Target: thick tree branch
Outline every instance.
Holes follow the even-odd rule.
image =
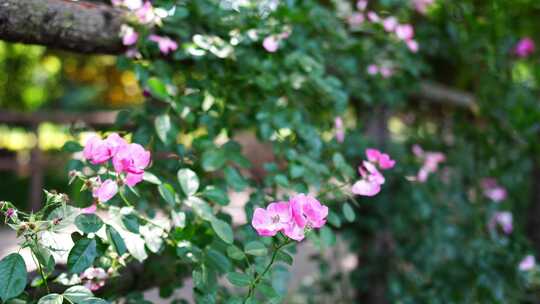
[[[115,54],[121,53],[124,49],[119,36],[120,29],[125,17],[125,12],[107,5],[85,2],[75,2],[68,0],[1,0],[0,5],[0,39],[12,42],[18,42],[43,45],[55,48],[84,53]]]

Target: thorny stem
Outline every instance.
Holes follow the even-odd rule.
[[[291,239],[287,239],[285,242],[279,245],[274,247],[274,251],[272,255],[271,259],[269,263],[263,271],[259,274],[256,277],[250,285],[249,288],[248,294],[242,303],[246,304],[250,297],[252,297],[255,289],[260,281],[264,276],[270,269],[274,262],[280,249],[289,244]]]

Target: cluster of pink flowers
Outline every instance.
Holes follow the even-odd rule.
[[[129,144],[116,133],[112,133],[106,139],[102,139],[98,136],[93,136],[87,140],[83,152],[83,156],[91,163],[96,165],[105,163],[111,160],[114,169],[120,178],[121,174],[125,175],[125,183],[130,186],[134,186],[143,179],[144,170],[150,163],[151,157],[150,152],[144,149],[141,145],[134,143]],[[117,182],[110,179],[103,181],[98,177],[93,182],[93,196],[101,202],[107,201],[117,193],[118,189]]]
[[[158,10],[153,7],[150,1],[145,1],[143,4],[142,0],[112,0],[113,5],[124,7],[134,12],[134,14],[140,24],[150,25],[159,24],[161,20]],[[173,51],[177,50],[178,44],[168,37],[152,34],[147,38],[151,41],[157,43],[162,54],[166,55]],[[120,35],[125,46],[134,46],[137,42],[139,38],[139,35],[132,26],[122,25]],[[130,48],[127,52],[128,57],[140,57],[140,53],[134,48]]]
[[[494,230],[498,227],[500,227],[504,233],[508,235],[509,234],[513,231],[513,217],[511,212],[507,211],[499,211],[494,213],[489,222],[488,227],[490,230]]]
[[[294,240],[299,241],[303,240],[305,236],[305,232],[313,228],[321,228],[326,222],[326,218],[328,214],[328,207],[322,204],[315,198],[309,195],[301,194],[297,194],[287,202],[280,201],[269,204],[266,209],[260,208],[256,208],[253,215],[252,225],[260,236],[274,236],[279,232]]]
[[[274,35],[272,35],[265,37],[262,44],[265,50],[271,53],[272,53],[276,52],[279,48],[281,41],[288,38],[292,32],[288,31],[284,31],[284,32]]]
[[[385,183],[385,179],[384,177],[377,168],[377,165],[381,170],[385,170],[393,168],[395,164],[395,160],[392,160],[388,154],[380,152],[379,150],[368,148],[366,152],[367,161],[363,161],[362,165],[358,168],[361,177],[362,178],[353,185],[351,190],[354,194],[366,196],[374,196],[379,193],[381,189],[381,185]]]
[[[415,8],[416,11],[421,14],[425,14],[427,11],[428,7],[434,3],[434,0],[413,0],[413,4]]]
[[[516,45],[514,49],[514,52],[516,56],[523,58],[527,57],[531,55],[535,52],[535,45],[534,40],[533,40],[529,37],[525,37],[521,39],[520,39]]]
[[[92,291],[95,291],[104,286],[108,277],[107,272],[102,268],[98,268],[90,267],[83,272],[80,276],[80,279],[84,282],[83,286]]]
[[[338,116],[339,117],[336,117],[334,122],[335,128],[335,137],[338,143],[342,143],[344,142],[345,134],[345,129],[344,124],[342,118]]]
[[[533,255],[527,255],[520,262],[518,267],[520,271],[529,271],[535,268],[536,267],[536,263],[535,258]]]
[[[496,203],[499,203],[506,199],[507,195],[507,192],[505,188],[498,184],[497,180],[493,178],[484,178],[481,182],[481,188],[482,186],[484,196]]]
[[[416,176],[411,179],[422,183],[426,182],[428,178],[430,173],[435,173],[438,169],[439,164],[445,161],[446,159],[445,155],[441,152],[425,151],[418,145],[414,144],[412,148],[413,153],[419,160],[423,161],[423,165],[419,170]]]
[[[367,68],[367,73],[372,76],[379,75],[383,77],[384,78],[388,78],[394,75],[395,71],[393,67],[387,64],[380,65],[374,64],[369,64]]]
[[[386,32],[390,33],[394,33],[397,38],[405,43],[411,52],[415,53],[419,50],[419,46],[416,40],[414,40],[414,27],[410,24],[400,24],[397,18],[393,16],[390,16],[386,18],[381,18],[375,11],[365,11],[367,7],[367,1],[365,0],[358,1],[356,6],[358,11],[353,12],[347,19],[348,24],[353,28],[358,27],[364,23],[367,16],[367,20],[372,23],[381,24]],[[429,2],[431,5],[431,0],[424,0],[424,2]]]

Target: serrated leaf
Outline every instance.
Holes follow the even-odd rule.
[[[233,234],[233,232],[231,226],[226,222],[222,220],[215,218],[211,220],[211,225],[213,229],[220,238],[225,242],[229,244],[232,244],[234,239]]]
[[[230,283],[231,283],[236,286],[249,286],[251,282],[251,279],[247,274],[235,272],[231,272],[226,275],[226,276]]]
[[[38,304],[62,304],[64,299],[62,295],[54,293],[43,296],[38,302]]]
[[[252,241],[248,243],[245,246],[244,250],[246,254],[257,256],[265,256],[267,253],[267,249],[263,243],[259,241]]]
[[[26,266],[24,260],[20,254],[16,253],[12,253],[0,260],[0,299],[4,302],[19,295],[19,294],[23,292],[27,282],[27,277]]]
[[[196,173],[189,169],[185,168],[184,169],[180,169],[177,173],[177,177],[181,187],[185,195],[189,197],[190,196],[194,195],[197,191],[199,187],[199,180],[196,174]]]
[[[93,214],[79,214],[75,219],[75,223],[76,227],[84,233],[94,233],[98,231],[103,225],[103,222],[97,215]]]
[[[74,246],[69,253],[67,263],[68,269],[70,273],[81,273],[92,265],[97,255],[96,245],[96,241],[97,240],[93,239],[84,238],[77,241]]]
[[[77,285],[78,286],[73,286],[64,291],[63,296],[71,302],[77,304],[89,298],[93,298],[93,294],[90,290],[83,286]]]

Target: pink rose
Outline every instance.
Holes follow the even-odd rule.
[[[84,286],[90,290],[95,291],[104,286],[108,277],[108,275],[104,269],[102,268],[97,268],[91,267],[87,269],[86,269],[80,277],[81,280],[84,281]]]
[[[433,4],[434,0],[413,0],[413,3],[417,12],[421,13],[419,14],[424,14],[427,12],[427,8],[432,4]]]
[[[151,156],[149,151],[145,150],[141,145],[135,143],[131,143],[133,144],[126,145],[120,148],[113,158],[113,165],[116,172],[121,173],[126,173],[126,182],[129,186],[133,186],[143,180],[144,169],[149,165]]]
[[[410,51],[414,53],[417,53],[419,49],[419,46],[416,40],[411,39],[406,41],[406,44]]]
[[[260,236],[274,236],[278,232],[282,230],[287,226],[291,220],[292,216],[290,207],[288,202],[276,202],[274,203],[270,203],[266,209],[261,208],[257,208],[254,212],[252,221],[252,225]]]
[[[271,35],[271,36],[266,37],[263,41],[263,46],[265,50],[271,53],[273,53],[277,51],[279,47],[279,41],[276,36]]]
[[[376,12],[370,11],[367,13],[367,17],[370,22],[376,23],[380,22],[380,18]]]
[[[364,16],[362,13],[358,13],[354,12],[356,13],[351,14],[347,19],[349,26],[354,27],[360,26],[365,20]]]
[[[519,264],[519,270],[522,271],[528,271],[534,269],[536,265],[535,261],[535,257],[532,255],[527,255],[527,256],[523,258],[523,259]]]
[[[507,192],[505,188],[499,185],[496,179],[492,178],[484,178],[481,182],[481,187],[483,188],[483,192],[484,196],[496,203],[498,203],[506,199],[507,195]]]
[[[345,135],[345,129],[344,127],[342,118],[338,116],[338,117],[335,118],[335,136],[338,143],[343,143]]]
[[[98,199],[98,201],[103,203],[109,200],[113,197],[115,196],[118,191],[118,186],[116,182],[110,179],[108,179],[101,183],[96,187],[93,189],[92,193],[93,197]]]
[[[374,64],[369,64],[371,65],[368,65],[367,69],[367,73],[370,75],[374,75],[378,74],[379,70],[378,66]]]
[[[496,212],[492,217],[488,225],[490,229],[494,229],[498,225],[502,230],[507,235],[511,233],[513,229],[513,217],[511,212],[505,211],[501,211],[503,212]]]
[[[379,150],[371,148],[367,148],[365,153],[367,158],[371,163],[378,164],[379,167],[384,170],[393,168],[395,164],[395,160],[392,160],[388,154],[380,152]]]
[[[154,9],[150,1],[146,1],[142,6],[135,11],[135,14],[139,21],[139,22],[143,24],[158,23],[162,20],[161,19],[158,15],[157,16]]]
[[[356,3],[356,7],[359,11],[363,11],[367,8],[368,2],[367,0],[358,0]]]
[[[122,25],[120,34],[122,38],[123,45],[128,46],[134,45],[136,43],[138,39],[138,35],[132,27],[126,25]]]
[[[414,36],[414,29],[412,25],[408,24],[399,24],[401,25],[397,25],[395,29],[395,33],[398,38],[399,39],[404,41],[412,39]]]
[[[394,75],[394,71],[391,67],[387,66],[383,66],[379,68],[380,72],[380,73],[383,78],[388,78]]]
[[[81,212],[84,214],[91,214],[95,213],[97,209],[97,205],[94,203],[90,206],[82,209]]]
[[[529,37],[525,37],[521,39],[520,39],[517,44],[514,51],[517,56],[522,58],[527,57],[531,55],[535,52],[535,44],[533,40]]]
[[[162,54],[166,55],[173,51],[177,50],[178,46],[176,42],[172,40],[168,37],[163,37],[156,35],[153,34],[149,36],[149,40],[157,43],[160,50]]]
[[[313,228],[319,228],[323,226],[326,222],[326,218],[328,214],[328,207],[321,204],[318,200],[313,197],[309,195],[301,194],[293,196],[290,200],[290,204],[292,212],[292,216],[294,221],[299,227],[303,228],[307,226],[308,229]]]
[[[128,145],[117,133],[113,133],[104,140],[97,136],[93,136],[87,140],[83,152],[83,156],[93,164],[100,164],[105,162],[111,158],[118,150],[121,146]]]
[[[447,157],[443,153],[439,152],[424,151],[419,145],[415,144],[412,148],[413,154],[419,159],[423,161],[422,167],[420,168],[416,178],[412,179],[422,183],[426,182],[428,178],[430,173],[435,173],[438,169],[439,164],[445,161]]]
[[[398,24],[398,21],[396,17],[392,16],[388,17],[383,20],[383,26],[386,32],[393,32],[396,28]]]

